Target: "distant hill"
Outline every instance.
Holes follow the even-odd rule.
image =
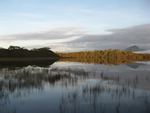
[[[131,46],[125,49],[127,51],[141,51],[145,50],[135,45],[134,45],[132,46]]]

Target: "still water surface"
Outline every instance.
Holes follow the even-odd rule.
[[[140,62],[135,63],[131,64],[109,65],[97,64],[91,64],[71,62],[55,62],[54,64],[47,66],[10,66],[12,67],[4,66],[6,67],[1,66],[0,69],[0,113],[150,113],[150,63]]]

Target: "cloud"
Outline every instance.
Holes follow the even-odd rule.
[[[51,47],[56,48],[54,47],[57,43],[58,45],[56,46],[57,48],[59,44],[69,42],[77,39],[84,35],[87,32],[82,29],[74,27],[67,27],[65,28],[58,28],[52,29],[48,31],[40,32],[31,33],[15,34],[10,35],[0,36],[0,43],[2,47],[8,47],[10,45],[22,46],[24,47],[31,48],[47,46],[53,46]],[[62,45],[64,46],[66,45]],[[61,47],[63,48],[65,47]],[[59,47],[60,49],[60,46]]]
[[[97,34],[93,35],[88,34],[83,36],[83,37],[78,39],[71,42],[66,43],[71,46],[69,47],[74,47],[78,44],[77,48],[81,48],[82,50],[103,49],[107,49],[111,48],[116,49],[124,49],[128,47],[128,46],[135,45],[141,46],[141,47],[150,49],[150,31],[149,33],[150,28],[150,24],[146,24],[144,25],[140,25],[127,28],[117,29],[112,29],[107,31],[111,32],[110,34],[104,35]]]
[[[84,34],[86,32],[78,28],[70,27],[66,27],[68,28],[57,28],[44,32],[46,31],[42,32],[30,33],[18,34],[14,34],[5,36],[1,36],[0,39],[5,40],[13,40],[11,41],[16,40],[51,40],[71,38],[71,37],[80,36]]]
[[[116,29],[114,29],[106,30],[110,33],[106,34],[91,34],[84,29],[71,27],[65,28],[59,28],[44,32],[31,33],[17,34],[9,35],[1,37],[0,38],[2,40],[0,43],[3,46],[16,45],[31,48],[39,47],[48,46],[52,48],[52,50],[59,51],[73,51],[90,50],[109,49],[124,49],[132,45],[136,45],[141,47],[144,48],[150,49],[150,31],[149,33],[150,28],[150,24],[145,24],[143,25],[139,25],[126,28]]]

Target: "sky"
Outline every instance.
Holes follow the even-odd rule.
[[[109,48],[118,49],[123,49],[129,47],[127,46],[136,45],[150,50],[150,32],[149,34],[150,26],[150,13],[149,15],[150,7],[150,0],[0,0],[0,46],[6,48],[11,45],[22,46],[28,48],[46,47],[50,47],[53,51],[75,51],[88,50],[111,49]]]

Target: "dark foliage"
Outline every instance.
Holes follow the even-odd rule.
[[[8,49],[0,48],[0,58],[28,58],[26,57],[31,58],[39,57],[37,58],[41,57],[45,57],[58,58],[59,56],[52,51],[50,50],[51,49],[46,47],[42,48],[29,50],[25,48],[23,48],[16,46],[10,46]]]

